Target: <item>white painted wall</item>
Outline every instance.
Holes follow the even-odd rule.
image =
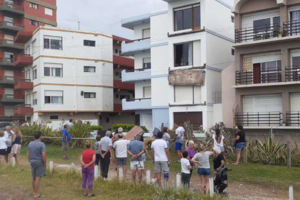
[[[151,57],[151,53],[149,52],[140,52],[142,53],[137,53],[136,52],[134,61],[135,67],[134,65],[135,69],[142,69],[143,67],[143,60],[144,58],[148,58]]]
[[[142,24],[134,27],[134,37],[135,39],[139,39],[143,38],[143,29],[147,29],[150,28],[150,24],[148,23],[146,24]]]
[[[222,108],[222,104],[214,104],[213,107],[213,124],[219,123],[224,121],[223,120],[222,114],[223,116]]]
[[[148,87],[151,86],[151,81],[144,81],[142,82],[136,82],[135,85],[135,97],[136,99],[143,98],[144,98],[143,95],[143,89],[144,87]]]
[[[216,92],[221,92],[222,90],[222,86],[221,88],[222,83],[221,72],[210,70],[206,70],[206,74],[205,83],[206,87],[205,87],[201,87],[206,90],[206,98],[204,98],[207,103],[213,103],[213,93]]]

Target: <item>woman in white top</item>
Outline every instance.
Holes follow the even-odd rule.
[[[4,138],[4,132],[2,131],[0,131],[0,163],[2,163],[4,159],[4,158],[7,154],[7,145],[8,141],[7,140],[5,136]]]
[[[220,130],[218,129],[216,129],[216,134],[213,134],[214,146],[215,147],[217,147],[221,149],[221,153],[223,156],[226,162],[226,160],[224,146],[224,136],[220,134]]]
[[[209,191],[209,178],[211,174],[210,166],[209,157],[215,153],[211,151],[205,151],[205,149],[204,145],[201,144],[199,147],[199,151],[201,151],[195,155],[191,161],[196,164],[198,164],[198,174],[200,178],[201,190],[203,193],[205,190],[204,191],[206,185],[206,193],[207,195]]]

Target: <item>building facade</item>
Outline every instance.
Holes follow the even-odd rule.
[[[37,0],[33,1],[19,0],[0,0],[0,21],[1,19],[0,28],[0,119],[10,121],[17,119],[24,120],[24,116],[20,109],[24,109],[24,105],[17,105],[25,103],[25,89],[32,89],[33,85],[30,81],[25,79],[24,67],[29,64],[32,64],[33,58],[29,55],[24,54],[24,43],[29,40],[32,35],[32,32],[40,26],[56,26],[56,0]]]
[[[286,139],[295,135],[299,128],[300,122],[299,111],[300,89],[299,85],[300,45],[300,22],[300,0],[294,0],[281,1],[277,0],[267,0],[258,2],[254,0],[237,0],[233,12],[235,15],[235,43],[233,46],[235,49],[235,63],[223,72],[223,93],[224,104],[223,114],[225,118],[225,122],[228,126],[232,126],[236,124],[243,124],[248,130],[248,135],[253,136],[261,137],[272,132],[282,136]]]
[[[168,10],[160,12],[143,15],[122,20],[122,26],[134,31],[134,40],[122,43],[122,54],[127,55],[134,56],[135,60],[135,71],[122,71],[122,78],[123,82],[128,82],[135,83],[135,99],[122,99],[123,110],[135,110],[140,124],[145,126],[150,130],[156,127],[160,128],[162,124],[168,127],[173,128],[175,122],[183,123],[189,121],[193,124],[194,130],[198,130],[202,128],[207,130],[212,124],[222,121],[221,97],[221,72],[233,59],[231,48],[233,41],[233,24],[232,20],[231,7],[221,1],[209,0],[196,0],[180,1],[165,0],[168,4]],[[221,27],[228,27],[220,32]]]
[[[114,63],[119,62],[121,66],[133,67],[131,61],[121,57],[117,58],[113,53],[113,48],[116,49],[114,43],[113,36],[97,33],[60,29],[49,27],[40,27],[34,32],[33,37],[25,44],[25,53],[33,56],[33,64],[25,66],[26,79],[30,80],[33,84],[33,88],[26,90],[25,105],[23,112],[27,117],[27,121],[46,124],[53,129],[61,128],[63,124],[70,119],[75,119],[84,121],[88,121],[93,125],[101,125],[105,128],[111,128],[110,117],[117,118],[113,121],[118,121],[119,116],[135,119],[131,113],[123,113],[118,110],[116,106],[118,102],[114,102],[114,88],[116,87],[114,83]]]

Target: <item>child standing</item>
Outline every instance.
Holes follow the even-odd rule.
[[[94,145],[94,150],[96,153],[96,158],[95,165],[99,166],[100,160],[101,155],[99,149],[99,144],[101,137],[100,135],[97,135],[95,144]]]
[[[21,149],[22,137],[23,137],[21,132],[19,128],[17,126],[15,129],[15,134],[13,135],[12,144],[12,148],[11,152],[13,157],[15,158],[16,164],[17,166],[19,162],[19,158],[18,156],[20,153]]]
[[[2,131],[0,131],[0,163],[1,165],[3,161],[5,156],[7,155],[7,145],[8,141],[7,140],[4,136],[4,132]]]
[[[182,154],[183,158],[181,160],[181,169],[182,175],[181,179],[182,183],[185,188],[189,188],[190,186],[190,177],[191,179],[190,171],[192,168],[190,164],[190,162],[187,158],[188,156],[188,152],[186,151],[185,150]]]

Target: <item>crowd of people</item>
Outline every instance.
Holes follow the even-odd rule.
[[[110,129],[106,132],[104,137],[98,135],[94,145],[90,142],[86,142],[86,148],[82,153],[80,157],[80,162],[82,166],[82,186],[85,196],[91,197],[95,196],[92,192],[94,177],[95,164],[101,168],[101,176],[104,180],[108,180],[109,170],[111,163],[116,163],[117,177],[120,178],[120,172],[122,168],[124,180],[127,174],[127,166],[128,154],[130,157],[130,167],[133,183],[142,183],[144,175],[146,177],[145,163],[148,157],[154,165],[154,175],[152,181],[162,187],[162,179],[167,183],[169,179],[169,170],[172,163],[169,153],[171,137],[168,132],[168,128],[164,128],[156,133],[151,139],[151,152],[149,155],[143,135],[137,135],[131,140],[124,139],[123,128],[119,127],[114,134]],[[228,163],[225,156],[224,137],[217,128],[213,136],[214,146],[212,151],[207,151],[205,146],[199,145],[196,147],[193,140],[185,141],[185,129],[177,123],[175,125],[175,134],[174,141],[178,159],[176,162],[181,163],[181,181],[184,187],[189,188],[192,175],[195,168],[197,165],[197,172],[200,178],[201,192],[208,194],[209,190],[209,178],[211,174],[210,157],[213,157],[213,176],[217,175],[219,170],[223,168]],[[46,155],[46,147],[42,141],[42,133],[37,131],[34,135],[35,140],[29,143],[27,151],[27,158],[31,165],[32,172],[34,197],[40,197],[39,191],[39,187],[41,179],[46,173],[47,158]],[[14,157],[18,165],[18,154],[20,153],[22,140],[22,134],[20,130],[16,125],[6,126],[6,131],[0,131],[0,163],[4,162],[8,163],[10,158]],[[237,159],[234,165],[238,165],[246,142],[245,137],[245,133],[242,126],[238,126],[238,131],[235,138],[235,146],[237,153]],[[62,143],[63,159],[69,159],[67,155],[72,138],[68,128],[74,123],[71,119],[64,127],[62,131]],[[183,151],[184,144],[186,147]]]

